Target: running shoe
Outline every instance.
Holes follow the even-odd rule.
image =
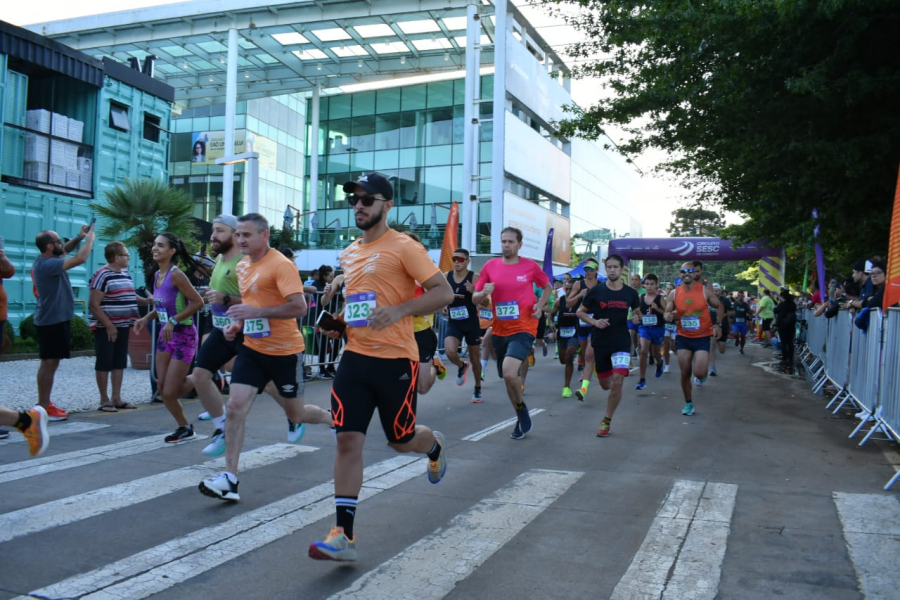
[[[328,371],[326,370],[321,370],[318,375],[318,379],[325,380],[332,380],[334,379],[334,375]]]
[[[226,447],[224,431],[220,429],[216,429],[211,438],[211,442],[204,448],[202,452],[204,455],[212,457],[219,456],[224,453]]]
[[[471,401],[473,403],[482,403],[483,401],[481,393],[481,388],[479,387],[475,387],[473,395]]]
[[[716,368],[715,367],[711,367],[708,375],[711,376],[717,376]]]
[[[694,406],[692,402],[686,402],[684,406],[682,411],[682,415],[687,416],[692,416],[694,413]]]
[[[669,365],[667,364],[665,364],[663,370],[664,373],[668,373],[669,371]]]
[[[8,430],[0,428],[0,439],[5,439],[9,438],[10,434]]]
[[[655,374],[656,379],[657,378],[661,377],[664,371],[664,366],[661,361],[660,363],[655,366],[657,366]]]
[[[527,358],[529,367],[533,367],[535,364],[535,357],[534,348],[532,347],[531,351],[528,356]]]
[[[569,387],[564,387],[562,391],[562,397],[565,398],[571,398],[573,394],[571,388]]]
[[[587,395],[587,391],[588,390],[583,387],[579,387],[581,388],[576,389],[574,393],[576,398],[580,401],[584,401]]]
[[[608,437],[610,434],[610,422],[602,422],[599,428],[596,433],[596,437]]]
[[[636,385],[635,389],[638,390],[644,390],[646,387],[646,383],[645,379],[641,379],[639,383]]]
[[[187,426],[180,426],[171,434],[165,437],[164,439],[166,443],[178,443],[194,437],[194,432],[192,424]]]
[[[438,357],[433,357],[433,364],[436,370],[436,375],[439,380],[443,380],[446,376],[447,372],[446,368]]]
[[[518,420],[515,425],[513,430],[510,435],[511,439],[517,440],[521,440],[526,436],[522,432]]]
[[[199,486],[200,492],[208,496],[226,501],[235,502],[239,501],[240,497],[238,491],[238,481],[232,483],[225,473],[220,473],[217,477],[202,480]]]
[[[558,349],[557,349],[554,354],[554,359],[558,359],[559,358],[559,354]]]
[[[328,535],[324,541],[317,541],[310,545],[308,551],[308,556],[313,559],[320,560],[351,561],[355,561],[358,557],[355,545],[355,536],[352,540],[346,536],[342,527],[335,527],[330,530]]]
[[[62,421],[68,419],[69,415],[68,413],[61,409],[59,409],[51,400],[46,411],[49,421]]]
[[[584,364],[579,363],[577,366],[577,371],[579,372],[583,372],[584,368]]]
[[[698,386],[702,386],[704,381],[696,377],[694,377],[693,381],[694,385]]]
[[[744,349],[745,348],[740,348],[739,351],[741,355],[744,355],[745,354]]]
[[[287,439],[289,443],[296,443],[300,441],[303,437],[305,433],[305,423],[292,423],[289,419],[288,421],[289,426],[288,428]]]
[[[463,386],[466,382],[469,369],[469,363],[465,362],[462,367],[458,368],[458,372],[456,382],[457,386]]]
[[[207,411],[205,411],[198,416],[198,420],[203,421],[208,421],[212,419],[211,414]]]
[[[545,342],[542,347],[543,356],[546,357],[547,357],[548,353],[548,348],[546,342]]]
[[[522,409],[516,410],[518,421],[522,434],[528,434],[532,429],[533,424],[529,413],[527,407],[523,407]]]
[[[435,430],[433,434],[437,443],[439,444],[441,450],[438,459],[434,461],[429,460],[427,467],[427,474],[429,482],[433,484],[439,483],[444,476],[447,470],[445,438],[443,434]]]
[[[21,431],[25,438],[28,444],[30,456],[36,456],[45,451],[49,444],[49,434],[47,430],[47,426],[48,416],[46,410],[40,406],[36,406],[27,412],[31,418],[31,423],[29,427]],[[6,434],[5,438],[9,435],[7,431],[3,430]]]

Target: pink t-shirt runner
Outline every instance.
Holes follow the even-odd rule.
[[[538,321],[532,316],[533,308],[537,301],[534,291],[534,285],[541,289],[549,284],[549,278],[533,260],[520,257],[517,264],[504,264],[502,258],[496,258],[487,262],[481,270],[479,278],[475,286],[476,291],[482,291],[487,283],[495,283],[495,288],[491,296],[494,310],[493,335],[508,336],[521,332],[536,335]]]

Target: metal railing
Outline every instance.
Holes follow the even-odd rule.
[[[842,310],[832,319],[812,316],[812,310],[805,313],[809,333],[803,355],[811,360],[806,368],[814,378],[814,391],[821,389],[826,381],[831,381],[839,391],[825,407],[829,408],[841,399],[834,411],[835,414],[849,402],[862,412],[860,423],[848,437],[853,438],[869,424],[869,429],[858,445],[865,445],[877,432],[886,435],[886,439],[900,442],[900,338],[900,308],[891,308],[885,314],[880,308],[870,311],[868,328],[864,331],[854,325],[854,315]],[[899,471],[883,487],[887,491],[900,477]],[[812,367],[818,360],[825,368]],[[822,333],[826,338],[822,343]]]

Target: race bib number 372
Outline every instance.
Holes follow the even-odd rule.
[[[495,304],[496,318],[499,320],[515,320],[519,318],[519,307],[517,301],[509,301],[507,302],[499,302]]]

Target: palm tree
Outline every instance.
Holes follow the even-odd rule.
[[[90,208],[103,218],[98,231],[101,238],[122,241],[126,246],[136,250],[146,279],[153,266],[151,251],[153,242],[158,233],[167,231],[186,241],[200,233],[194,224],[192,200],[183,192],[170,187],[163,181],[151,179],[127,179],[106,193],[106,204],[92,203]]]

